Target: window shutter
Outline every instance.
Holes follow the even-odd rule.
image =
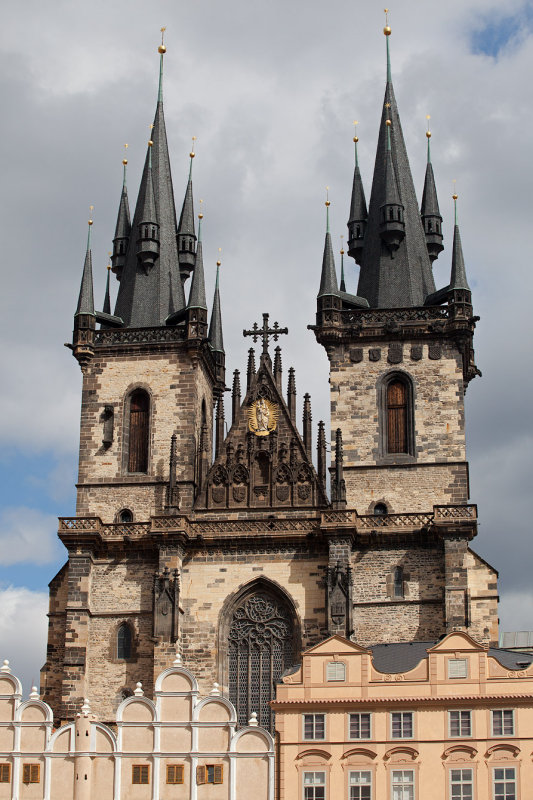
[[[214,768],[214,784],[222,784],[223,782],[223,765],[215,765]]]
[[[23,767],[23,782],[26,783],[30,783],[31,772],[31,768],[29,764],[24,764]]]
[[[10,764],[4,764],[0,765],[0,782],[6,783],[10,782]]]
[[[135,764],[132,768],[132,783],[135,784],[139,784],[141,783],[141,779],[140,766],[136,765]]]
[[[197,780],[197,784],[200,785],[205,784],[206,780],[206,770],[205,766],[198,766],[197,768],[197,772],[196,776]]]
[[[388,442],[387,451],[390,453],[407,453],[407,406],[406,387],[402,381],[394,380],[387,386],[387,436]]]
[[[30,779],[31,783],[38,783],[40,778],[40,765],[36,764],[38,765],[30,765]]]
[[[183,784],[184,782],[184,769],[183,765],[179,765],[175,767],[176,773],[176,781],[174,781],[178,784]]]

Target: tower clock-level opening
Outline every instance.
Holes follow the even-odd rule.
[[[256,585],[238,599],[230,611],[227,638],[227,677],[230,701],[236,706],[238,725],[247,725],[252,713],[256,712],[259,725],[273,732],[274,724],[270,701],[275,697],[275,685],[285,670],[295,663],[297,656],[297,628],[294,612],[287,599],[277,592],[261,584]]]

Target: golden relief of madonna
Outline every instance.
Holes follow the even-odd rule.
[[[276,429],[278,414],[278,408],[276,404],[265,398],[260,398],[251,404],[248,410],[248,421],[249,429],[258,436],[266,436]]]

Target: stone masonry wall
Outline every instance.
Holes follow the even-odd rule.
[[[99,359],[98,351],[88,368],[83,385],[80,442],[79,483],[77,509],[79,515],[100,515],[105,522],[112,522],[120,504],[131,509],[137,519],[147,519],[153,511],[161,513],[165,498],[163,482],[168,480],[170,441],[173,433],[177,433],[177,481],[190,484],[182,487],[183,507],[192,505],[191,485],[194,480],[196,454],[200,431],[202,401],[205,400],[208,431],[210,437],[213,402],[210,382],[200,359],[193,363],[186,350],[175,349],[156,353],[148,351],[144,354],[107,354]],[[129,476],[124,466],[124,427],[127,421],[127,398],[134,388],[145,388],[151,397],[150,446],[148,476]],[[112,406],[114,413],[114,433],[112,445],[106,449],[102,443],[103,427],[102,414],[106,405]]]
[[[497,572],[472,550],[468,550],[465,559],[465,564],[467,571],[470,627],[468,632],[475,638],[485,643],[489,642],[496,646],[498,642],[498,601]]]
[[[458,350],[448,342],[430,345],[404,341],[401,363],[388,363],[388,344],[377,346],[364,346],[359,348],[340,346],[332,348],[330,354],[331,369],[330,374],[331,424],[332,430],[341,427],[343,436],[344,466],[348,473],[351,466],[362,466],[386,463],[380,448],[379,385],[384,376],[391,372],[402,372],[411,378],[414,388],[414,433],[415,447],[414,460],[419,463],[462,462],[465,458],[464,413],[462,363]],[[352,494],[354,485],[346,474],[348,507],[356,504]],[[453,478],[445,481],[446,486],[453,482]],[[409,478],[413,479],[413,473],[408,471]]]

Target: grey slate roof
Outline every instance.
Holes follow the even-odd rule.
[[[124,166],[124,177],[122,190],[120,199],[114,238],[128,238],[131,231],[131,224],[129,204],[126,180],[126,172]]]
[[[454,227],[454,235],[452,257],[451,277],[450,284],[450,289],[470,289],[467,280],[463,254],[459,228],[457,222]]]
[[[178,227],[178,235],[188,234],[187,235],[195,236],[195,230],[194,211],[193,198],[192,179],[190,172],[185,194]]]
[[[421,211],[422,216],[441,216],[440,214],[433,169],[431,162],[428,160],[426,169],[424,186],[422,198]]]
[[[415,642],[380,644],[370,647],[375,668],[382,673],[401,673],[413,669],[420,661],[428,656],[427,650],[435,646],[438,641],[415,641]],[[533,654],[528,654],[496,648],[489,648],[489,656],[493,657],[505,668],[514,670],[519,669],[518,662],[533,661]]]
[[[136,251],[136,234],[143,212],[146,194],[149,189],[149,158],[147,153],[132,226],[134,233],[130,238],[115,308],[115,315],[123,319],[126,327],[147,327],[164,325],[168,315],[185,307],[185,296],[179,273],[177,243],[177,224],[162,99],[160,92],[151,136],[153,143],[151,150],[153,197],[155,211],[159,225],[160,253],[152,269],[146,275],[138,262]]]
[[[392,82],[388,79],[386,88],[378,141],[366,231],[361,259],[361,268],[357,295],[367,298],[370,306],[380,308],[422,306],[427,295],[435,292],[435,287],[417,200],[406,150]],[[383,245],[380,236],[380,208],[386,195],[387,129],[385,121],[390,118],[391,157],[400,204],[404,205],[405,235],[393,257]]]
[[[219,267],[217,266],[216,280],[213,304],[208,337],[209,344],[214,351],[225,353],[224,352],[222,326],[220,301],[219,282]]]
[[[193,273],[188,306],[190,308],[201,308],[207,310],[203,260],[203,252],[200,229],[197,247],[195,268]]]
[[[103,313],[106,314],[111,315],[110,294],[110,269],[107,269],[107,273],[105,294],[103,306]]]
[[[348,225],[352,222],[356,222],[366,220],[367,216],[367,208],[363,185],[359,166],[356,159],[354,170],[350,209],[350,215]]]
[[[80,289],[77,307],[75,315],[84,314],[95,315],[94,302],[92,266],[92,255],[90,247],[90,228],[89,230],[86,253]]]
[[[328,229],[325,238],[320,287],[318,297],[329,295],[338,295],[339,290],[338,287],[336,271],[330,233]]]

